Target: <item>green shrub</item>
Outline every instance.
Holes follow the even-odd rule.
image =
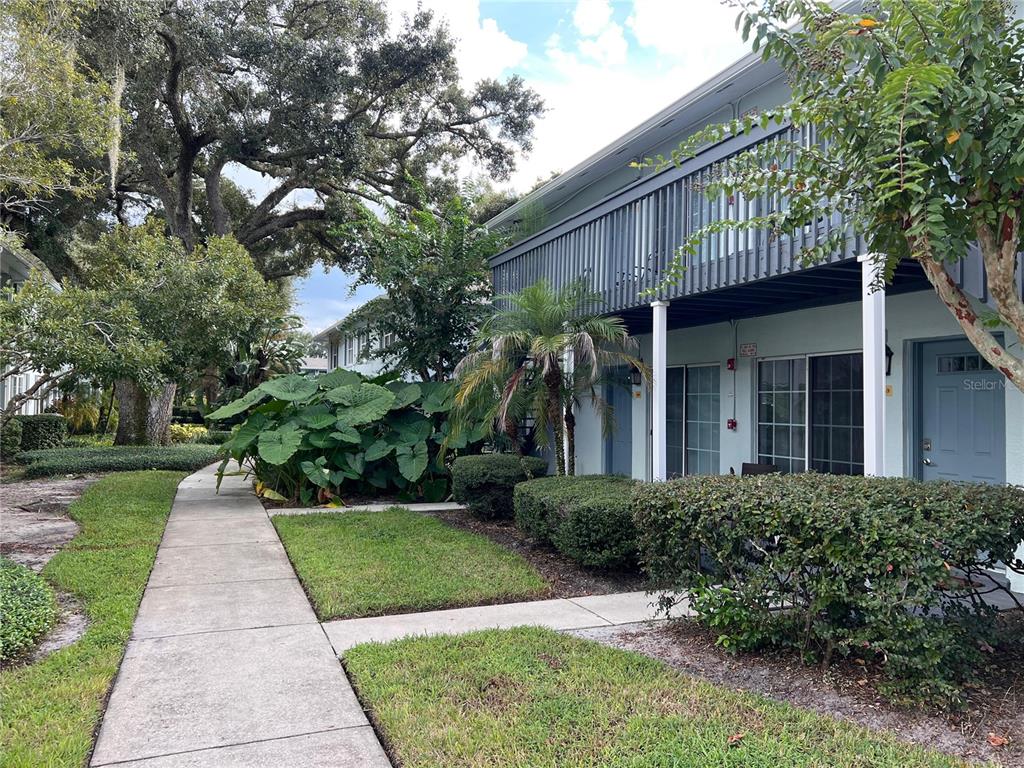
[[[150,469],[166,470],[195,471],[214,462],[224,455],[218,446],[195,444],[182,444],[171,446],[123,446],[80,448],[63,448],[26,452],[19,455],[19,460],[28,464],[25,474],[27,478],[59,475],[130,471]]]
[[[59,414],[46,413],[35,415],[17,415],[12,417],[22,424],[22,433],[21,448],[25,451],[39,450],[58,447],[62,445],[68,436],[68,430],[66,418]]]
[[[207,415],[210,421],[227,423],[245,412],[247,416],[223,447],[230,456],[253,469],[263,496],[309,505],[358,494],[393,494],[402,500],[440,501],[449,495],[449,458],[483,440],[490,424],[481,422],[454,432],[445,416],[453,405],[454,389],[448,382],[370,382],[356,372],[337,369],[318,377],[293,374],[271,378],[247,394]]]
[[[207,433],[195,441],[199,443],[214,445],[221,445],[227,441],[232,437],[232,432],[228,430],[207,430]]]
[[[23,427],[19,420],[12,418],[7,418],[0,423],[0,458],[4,461],[10,461],[20,452],[21,448]]]
[[[547,469],[547,460],[535,457],[525,457],[514,454],[482,454],[459,457],[452,464],[452,484],[453,498],[467,507],[474,516],[483,519],[510,519],[513,514],[512,495],[516,484],[532,478],[545,476]]]
[[[57,615],[56,603],[53,591],[43,578],[33,571],[6,558],[0,557],[0,662],[8,662],[31,650],[52,625]]]
[[[623,568],[635,565],[637,558],[637,535],[632,516],[631,497],[636,481],[624,477],[594,475],[587,476],[539,478],[518,484],[514,491],[515,520],[519,527],[536,538],[547,542],[572,559],[588,567],[601,568]]]
[[[208,430],[205,426],[197,424],[171,423],[168,429],[169,438],[172,443],[197,443],[204,442],[208,434]]]
[[[961,688],[983,664],[983,650],[999,640],[997,612],[980,598],[995,586],[987,571],[998,562],[1013,563],[1018,542],[1024,538],[1024,490],[1005,486],[916,481],[899,478],[840,477],[810,473],[798,475],[695,477],[637,487],[633,500],[642,563],[653,579],[690,592],[698,620],[713,628],[725,648],[790,647],[827,664],[836,653],[881,663],[886,677],[884,688],[893,697],[958,703]]]

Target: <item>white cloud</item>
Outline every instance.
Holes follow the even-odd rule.
[[[585,37],[596,37],[610,24],[612,16],[612,8],[609,0],[578,0],[573,16],[573,22],[579,33]]]
[[[582,54],[599,62],[604,65],[613,66],[625,63],[628,53],[628,45],[621,26],[616,24],[612,24],[605,28],[596,38],[584,39],[579,42],[579,49]]]
[[[661,55],[681,59],[688,58],[693,59],[695,53],[717,59],[723,36],[729,37],[731,41],[740,39],[733,26],[737,11],[724,5],[718,0],[634,0],[632,12],[625,22],[640,46],[653,49]]]

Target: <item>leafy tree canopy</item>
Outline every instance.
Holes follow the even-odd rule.
[[[707,194],[781,195],[788,203],[775,213],[744,221],[724,220],[696,233],[685,248],[692,252],[707,233],[737,228],[766,228],[776,234],[796,235],[832,213],[840,213],[879,258],[887,278],[901,259],[914,258],[979,353],[1018,387],[1024,389],[1024,358],[1000,342],[947,271],[976,242],[984,259],[990,303],[1003,324],[1024,340],[1024,304],[1015,274],[1024,243],[1020,226],[1024,196],[1024,23],[1014,15],[1013,4],[999,0],[877,0],[866,13],[844,13],[819,0],[736,0],[741,9],[736,23],[755,49],[780,62],[791,79],[792,99],[786,106],[699,131],[673,154],[676,160],[694,155],[710,142],[780,123],[812,128],[818,141],[766,143],[727,162],[724,172],[708,186]],[[810,263],[839,248],[847,233],[838,227],[834,235],[803,254]]]
[[[84,25],[83,55],[91,68],[115,81],[123,70],[124,88],[120,101],[126,116],[112,207],[127,222],[134,210],[155,211],[165,219],[170,232],[191,249],[206,236],[232,235],[251,254],[264,277],[280,277],[304,272],[316,259],[346,265],[354,244],[326,234],[329,229],[357,217],[363,201],[410,200],[407,178],[432,178],[433,192],[467,154],[498,178],[508,176],[518,152],[529,149],[534,119],[542,112],[541,99],[516,76],[505,81],[483,80],[468,89],[461,85],[450,31],[420,10],[392,32],[381,0],[180,0],[171,3],[142,0],[99,0]],[[272,191],[255,200],[240,199],[228,176],[255,173],[273,183]]]
[[[438,212],[416,208],[408,212],[392,210],[386,223],[368,215],[360,227],[368,246],[365,253],[356,263],[360,273],[356,285],[372,284],[383,288],[386,294],[370,302],[358,316],[376,332],[366,355],[382,358],[390,370],[419,376],[423,380],[448,380],[467,350],[470,340],[490,310],[491,280],[488,258],[500,250],[502,239],[472,221],[469,206],[458,196],[447,201]]]

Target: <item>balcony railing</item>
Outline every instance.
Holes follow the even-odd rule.
[[[800,141],[806,145],[815,140],[809,128],[788,127],[771,133],[734,137],[673,168],[641,182],[507,249],[492,260],[496,294],[514,293],[544,277],[557,288],[581,277],[604,299],[600,311],[614,312],[642,306],[652,299],[641,293],[658,289],[658,298],[673,299],[795,272],[806,268],[799,257],[802,250],[827,237],[841,223],[836,216],[823,219],[797,236],[772,237],[768,231],[746,230],[709,235],[700,245],[695,255],[687,258],[682,279],[662,286],[680,246],[694,233],[715,220],[752,218],[778,209],[787,203],[780,195],[762,195],[755,198],[706,194],[706,187],[729,158],[759,143],[779,144],[778,163],[783,169],[793,161],[784,141]],[[844,250],[829,257],[829,263],[855,256],[858,243],[848,236]]]

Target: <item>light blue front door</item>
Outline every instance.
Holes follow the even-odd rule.
[[[920,350],[921,412],[918,457],[921,478],[925,480],[939,479],[997,483],[1005,482],[1005,377],[989,366],[965,339],[922,343]]]
[[[629,368],[619,367],[608,372],[610,381],[606,389],[606,399],[612,410],[611,431],[606,440],[606,453],[605,464],[607,473],[628,476],[632,476],[632,420],[633,400],[630,373]]]

